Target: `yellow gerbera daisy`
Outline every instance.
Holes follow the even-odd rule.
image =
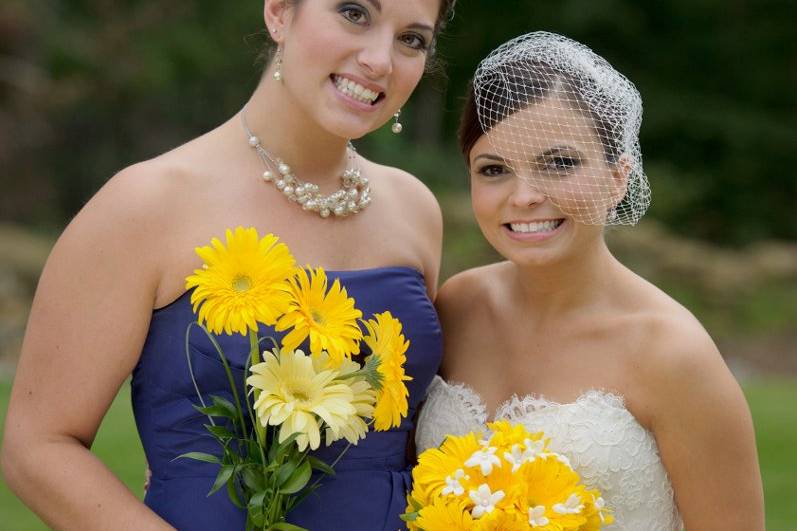
[[[355,301],[349,297],[337,278],[327,292],[327,277],[323,269],[319,267],[308,275],[306,269],[300,269],[290,281],[292,298],[287,312],[278,320],[275,330],[282,331],[294,327],[282,340],[283,349],[293,350],[310,336],[310,352],[314,355],[318,355],[323,351],[327,352],[335,366],[339,366],[343,359],[359,352],[359,342],[362,337],[362,333],[356,321],[363,315],[354,305]]]
[[[495,421],[486,425],[492,434],[490,438],[490,445],[499,448],[498,454],[503,456],[504,452],[509,451],[516,445],[524,446],[527,440],[537,443],[541,452],[548,452],[548,446],[549,440],[544,438],[543,432],[533,433],[529,432],[522,424],[512,424],[505,420]]]
[[[413,379],[405,374],[404,365],[406,361],[406,352],[410,344],[403,336],[401,322],[388,311],[376,315],[374,320],[363,321],[368,334],[363,338],[373,354],[379,358],[380,362],[378,370],[382,380],[382,388],[378,391],[376,407],[374,413],[374,427],[376,431],[384,431],[400,425],[401,418],[407,416],[408,406],[408,391],[404,382]]]
[[[570,529],[582,531],[597,531],[600,527],[594,527],[595,522],[600,522],[595,505],[597,491],[588,491],[580,481],[580,477],[571,467],[556,456],[549,456],[525,463],[520,470],[518,479],[526,485],[525,499],[522,504],[525,508],[538,511],[549,522],[540,529],[549,530]],[[589,525],[591,520],[593,525]]]
[[[440,496],[449,497],[453,496],[463,499],[467,499],[469,490],[478,486],[476,481],[480,480],[481,476],[471,472],[464,464],[475,452],[481,449],[479,442],[480,434],[469,433],[463,436],[448,436],[440,448],[431,448],[421,453],[418,459],[418,465],[412,470],[413,484],[412,497],[423,505],[427,505],[435,497]]]
[[[376,392],[366,380],[364,376],[346,376],[360,370],[360,365],[352,360],[344,358],[340,367],[335,369],[327,353],[323,352],[318,356],[313,356],[313,364],[317,372],[323,370],[331,369],[335,370],[339,379],[351,388],[353,395],[352,403],[354,411],[342,424],[337,431],[327,427],[325,435],[326,446],[339,439],[344,438],[349,442],[356,445],[358,441],[366,436],[368,429],[366,419],[372,418],[376,399]]]
[[[300,434],[296,441],[300,452],[309,447],[316,450],[320,444],[320,419],[332,430],[339,433],[345,429],[351,416],[356,415],[356,408],[352,403],[355,395],[350,386],[334,379],[338,373],[331,369],[316,370],[312,358],[301,351],[276,351],[264,353],[264,361],[251,367],[251,374],[247,379],[247,384],[261,392],[253,406],[262,425],[281,425],[278,440],[282,442],[295,432]]]
[[[218,238],[213,238],[210,246],[195,248],[196,252],[204,262],[204,266],[186,278],[186,289],[196,288],[190,298],[194,313],[198,313],[198,321],[205,324],[211,332],[218,334],[223,331],[227,334],[238,333],[245,335],[251,330],[257,331],[258,322],[271,326],[287,308],[290,300],[288,279],[295,270],[295,261],[285,244],[279,243],[276,236],[269,234],[260,239],[255,228],[237,227],[234,232],[226,229],[226,247]]]
[[[450,501],[436,498],[431,505],[426,506],[420,511],[415,523],[416,527],[428,531],[464,531],[472,529],[474,525],[474,521],[470,513],[462,502],[455,499]]]
[[[509,510],[495,510],[479,519],[474,522],[473,531],[516,531],[529,529],[529,519],[517,511]]]

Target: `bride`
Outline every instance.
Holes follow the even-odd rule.
[[[474,78],[460,128],[460,144],[469,168],[473,211],[485,238],[507,261],[462,272],[445,283],[437,299],[447,346],[441,372],[430,387],[417,432],[418,452],[439,445],[447,434],[464,434],[494,419],[507,419],[550,436],[552,449],[568,456],[588,487],[600,489],[616,521],[608,530],[764,530],[763,495],[750,413],[740,389],[707,333],[689,311],[617,261],[604,243],[604,225],[635,224],[649,205],[649,188],[643,171],[637,136],[641,120],[641,98],[632,84],[587,47],[561,36],[540,32],[519,37],[499,47],[480,64]]]

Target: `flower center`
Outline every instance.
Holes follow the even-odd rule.
[[[233,279],[232,283],[232,287],[235,291],[239,292],[243,292],[247,291],[251,288],[252,284],[251,280],[248,276],[244,275],[239,275]]]
[[[323,316],[320,312],[316,310],[312,310],[311,312],[311,316],[314,322],[318,325],[323,325],[325,320]]]
[[[312,389],[308,388],[310,386],[301,382],[295,382],[289,386],[288,391],[293,400],[299,403],[299,407],[305,407],[312,401],[313,395]]]

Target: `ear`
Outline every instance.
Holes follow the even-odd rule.
[[[290,22],[291,10],[287,0],[265,0],[264,5],[264,19],[267,30],[272,40],[278,44],[283,42],[285,35],[285,30]]]
[[[618,158],[612,169],[613,189],[612,197],[614,205],[617,205],[626,195],[628,184],[628,179],[634,167],[634,163],[632,157],[625,153]]]

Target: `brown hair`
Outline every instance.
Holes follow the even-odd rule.
[[[615,163],[623,151],[621,127],[617,124],[610,124],[581,96],[594,81],[588,78],[579,78],[551,67],[547,63],[531,60],[522,60],[515,63],[507,64],[503,72],[481,82],[484,87],[479,104],[485,111],[482,115],[490,118],[483,125],[480,121],[472,82],[469,84],[465,104],[462,112],[458,134],[459,145],[465,161],[469,166],[470,152],[479,138],[510,115],[541,101],[560,91],[566,92],[574,97],[567,102],[574,108],[592,119],[595,131],[604,147],[604,155],[607,163]],[[516,90],[520,86],[524,90]]]

